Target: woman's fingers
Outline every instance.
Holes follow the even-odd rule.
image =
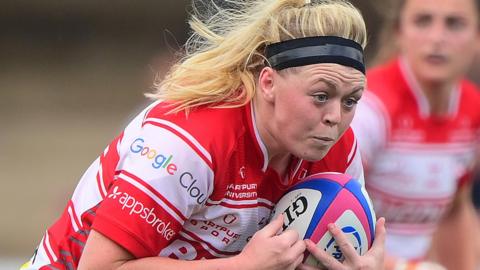
[[[258,234],[264,237],[272,237],[276,235],[280,232],[281,232],[284,220],[283,215],[284,214],[280,214],[273,220],[264,227],[264,228],[257,232]]]
[[[316,246],[312,241],[307,239],[308,240],[304,240],[306,244],[307,250],[320,262],[328,269],[334,270],[338,269],[342,269],[342,264],[336,259],[323,250],[317,247]],[[301,266],[306,270],[313,269],[318,269],[316,268],[312,268],[305,266]]]
[[[379,250],[383,252],[384,248],[386,235],[385,222],[385,218],[382,217],[378,219],[375,228],[375,238],[371,249],[374,250]]]
[[[340,249],[344,256],[346,260],[355,260],[359,255],[347,237],[340,228],[336,225],[332,223],[328,225],[328,229],[334,238],[337,245]]]

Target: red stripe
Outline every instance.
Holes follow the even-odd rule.
[[[76,216],[76,211],[74,207],[74,205],[71,199],[68,204],[71,210],[73,218],[76,224],[79,229],[82,228],[82,224],[78,219],[77,214]]]
[[[375,192],[384,198],[388,199],[388,201],[402,201],[402,202],[406,200],[410,201],[427,202],[443,202],[444,204],[448,204],[452,199],[448,196],[440,198],[430,198],[422,197],[418,198],[412,197],[407,197],[397,196],[393,194],[383,191],[373,186],[368,184],[368,182],[367,182],[365,187],[372,196]]]
[[[55,262],[45,242],[46,242],[46,237],[44,237],[43,242],[43,247],[51,263],[54,263]],[[45,233],[48,234],[48,231]],[[50,245],[51,247],[51,243],[49,243]],[[49,236],[48,238],[50,238]]]
[[[122,173],[133,179],[143,186],[144,187],[153,193],[159,198],[173,211],[184,221],[188,220],[187,219],[181,211],[179,210],[162,195],[155,189],[150,185],[135,175],[124,170],[120,171]],[[122,176],[118,177],[121,178],[121,177]]]
[[[96,176],[97,181],[97,185],[101,194],[102,198],[106,197],[108,192],[108,188],[113,180],[112,176],[109,175],[109,172],[114,172],[120,158],[119,155],[119,151],[117,146],[123,137],[124,133],[123,132],[111,142],[106,153],[105,152],[100,155],[99,165],[99,169]],[[100,178],[100,168],[102,169],[102,173]],[[102,183],[104,188],[102,190]]]
[[[187,238],[183,235],[179,234],[177,238],[188,243],[196,250],[197,254],[196,260],[197,259],[198,260],[204,258],[209,259],[218,258],[218,256],[217,255],[212,253],[212,251],[204,248],[200,243],[196,241],[192,241],[191,239]]]
[[[357,146],[357,142],[355,139],[354,143],[355,141],[354,148],[355,146],[354,152],[351,158],[347,163],[347,167],[346,165],[347,169],[353,161],[355,156],[356,156],[357,148],[358,148]]]
[[[235,255],[240,253],[238,252],[233,252],[221,251],[216,248],[210,243],[205,241],[192,232],[185,230],[185,228],[183,228],[182,232],[183,232],[192,238],[200,243],[203,243],[207,245],[210,249],[219,254],[226,255]],[[213,254],[212,254],[212,255],[216,256]]]
[[[106,195],[104,191],[102,190],[104,190],[101,185],[102,185],[102,180],[101,182],[99,171],[97,171],[96,177],[98,189],[100,194],[103,200],[105,198],[107,194]],[[100,165],[98,166],[101,166],[101,162]]]
[[[163,128],[173,133],[178,137],[179,137],[186,143],[196,152],[199,157],[203,159],[206,164],[213,170],[213,165],[211,161],[199,150],[197,146],[192,143],[189,139],[179,132],[171,127],[170,126],[155,122],[147,120],[144,124],[149,124]]]
[[[262,202],[259,202],[251,204],[244,204],[238,205],[232,204],[222,201],[219,203],[210,203],[207,201],[205,205],[207,206],[220,205],[228,208],[239,209],[243,209],[260,207],[264,207],[269,209],[273,209],[273,206]]]

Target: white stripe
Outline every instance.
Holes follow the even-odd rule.
[[[297,173],[300,168],[303,161],[303,159],[299,159],[298,163],[295,168],[292,174],[291,173],[291,177],[294,177]]]
[[[68,206],[68,211],[71,221],[74,231],[76,232],[80,229],[79,228],[78,226],[72,210],[71,205]]]
[[[105,149],[103,153],[104,156],[106,156],[109,150],[109,144]]]
[[[458,84],[454,89],[451,94],[451,98],[448,100],[450,101],[448,110],[448,114],[452,116],[456,116],[458,113],[460,105],[461,88]]]
[[[181,217],[173,210],[167,205],[156,195],[140,183],[134,179],[122,173],[119,176],[119,177],[133,185],[150,197],[166,211],[175,218],[179,222],[183,225],[184,221],[182,217]]]
[[[45,234],[45,239],[44,239],[46,247],[47,247],[47,251],[52,258],[53,258],[53,262],[52,263],[57,261],[57,258],[51,247],[49,240],[49,235],[47,230]]]
[[[260,198],[257,199],[259,203],[262,203],[267,204],[271,206],[272,206],[276,205],[272,202],[266,199]]]
[[[165,120],[153,118],[148,118],[144,121],[146,122],[150,121],[165,125],[170,127],[187,138],[191,143],[195,145],[195,147],[199,149],[202,154],[206,157],[209,162],[212,163],[212,160],[209,152],[191,135],[186,131],[180,127],[171,122]]]
[[[117,150],[117,154],[120,156],[121,143],[123,140],[123,135],[122,138],[120,138],[117,142],[117,147],[116,145]]]
[[[104,195],[102,196],[106,196],[107,195],[107,191],[105,185],[104,186],[103,173],[103,167],[101,162],[100,161],[98,173],[99,177],[100,185],[102,194]]]
[[[347,164],[351,161],[353,156],[356,151],[357,145],[357,141],[355,137],[354,136],[354,140],[351,151],[350,152],[347,159]]]
[[[425,118],[429,117],[431,109],[428,100],[424,94],[420,86],[415,78],[411,69],[405,58],[401,58],[400,63],[400,69],[409,86],[410,89],[414,96],[416,101],[422,118]]]
[[[262,169],[262,170],[264,173],[267,169],[269,160],[268,153],[267,149],[260,136],[256,125],[256,120],[255,118],[254,105],[252,101],[250,108],[251,106],[251,115],[252,123],[254,130],[255,136],[257,140],[257,142],[263,154],[264,162]]]
[[[146,121],[145,120],[148,116],[148,115],[152,109],[162,102],[164,101],[162,100],[158,100],[156,101],[151,104],[146,108],[145,108],[143,112],[144,114],[142,118],[142,123]]]
[[[203,248],[209,252],[216,257],[227,257],[232,255],[220,254],[218,253],[213,250],[205,243],[203,241],[206,241],[202,239],[202,241],[196,241],[198,240],[194,239],[183,231],[179,231],[181,232],[179,234],[191,241],[201,244]],[[195,236],[199,237],[201,239],[198,235]],[[194,234],[191,232],[190,232],[190,233]]]

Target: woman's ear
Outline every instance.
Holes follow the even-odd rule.
[[[259,75],[258,88],[258,92],[259,90],[261,95],[266,101],[270,102],[273,102],[274,98],[274,91],[275,89],[274,84],[274,80],[275,70],[269,67],[264,67],[261,71]]]

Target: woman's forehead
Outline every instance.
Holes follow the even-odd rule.
[[[308,78],[308,77],[312,77],[312,79],[317,79],[322,78],[327,81],[342,81],[354,83],[363,83],[365,80],[365,75],[359,71],[351,67],[345,66],[339,64],[327,63],[320,63],[322,64],[317,64],[305,66],[302,67],[301,73]]]
[[[466,16],[469,17],[474,18],[478,16],[477,12],[476,4],[474,0],[432,0],[416,1],[410,0],[405,3],[403,10],[412,13],[432,13],[448,15]]]

